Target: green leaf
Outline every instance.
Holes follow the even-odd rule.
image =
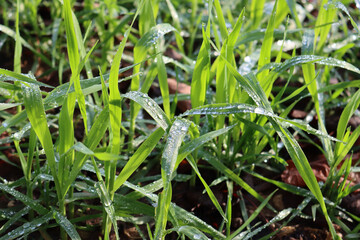
[[[276,12],[277,10],[278,0],[276,0],[269,20],[268,23],[263,42],[261,46],[260,57],[259,56],[258,69],[259,69],[266,64],[270,63],[271,57],[271,51],[273,40],[273,34],[275,26]],[[259,73],[258,77],[260,85],[261,85],[266,93],[267,97],[270,94],[272,86],[270,86],[266,88],[264,88],[266,79],[267,79],[268,71],[264,71],[260,73]]]
[[[23,103],[0,103],[0,111],[1,111],[17,106],[21,105]]]
[[[169,118],[171,116],[170,109],[169,89],[167,78],[166,68],[164,63],[162,55],[158,54],[160,55],[157,55],[157,61],[158,77],[160,88],[161,93],[163,101],[163,107],[166,114]]]
[[[37,85],[49,88],[53,88],[52,86],[39,82],[33,79],[22,74],[13,72],[5,69],[0,68],[0,75],[3,74],[7,76],[12,77],[8,79],[0,78],[0,81],[4,81],[7,80],[12,81],[16,81],[18,80],[24,83],[31,83],[35,85]]]
[[[194,71],[192,76],[191,89],[191,103],[193,108],[204,105],[206,94],[206,90],[209,82],[210,74],[210,44],[207,36],[208,36],[209,32],[203,29],[203,42],[200,49],[195,65]],[[195,120],[195,122],[199,120]]]
[[[264,201],[264,198],[252,188],[236,174],[228,168],[215,157],[211,155],[208,153],[200,151],[200,155],[216,169],[218,170],[228,177],[241,186],[244,190],[248,192],[258,200],[261,202]]]
[[[27,206],[25,207],[10,217],[9,217],[10,219],[0,227],[0,234],[2,234],[10,227],[22,217],[27,214],[28,214],[31,207]],[[3,216],[2,217],[3,219]]]
[[[96,192],[97,192],[105,209],[105,210],[113,225],[115,234],[116,235],[116,239],[119,239],[119,236],[116,218],[115,217],[115,211],[112,200],[111,199],[107,189],[106,188],[105,184],[101,181],[102,182],[96,182],[95,185]],[[109,233],[104,233],[107,234]]]
[[[171,201],[172,193],[171,181],[174,173],[176,169],[176,165],[178,154],[179,149],[182,142],[187,132],[191,122],[178,118],[180,119],[176,119],[170,129],[169,133],[164,149],[161,160],[161,173],[164,186],[162,192],[159,197],[158,205],[156,215],[156,222],[154,236],[155,239],[159,239],[163,238],[163,233],[165,229],[168,217],[168,213]]]
[[[19,238],[27,235],[38,230],[40,226],[44,224],[48,221],[52,219],[52,212],[50,212],[30,222],[27,222],[25,223],[21,226],[13,230],[0,238],[0,240],[4,240],[13,239]]]
[[[228,132],[236,126],[237,125],[233,125],[228,127],[227,127],[201,135],[201,136],[190,141],[185,144],[179,149],[179,153],[177,161],[177,165],[184,159],[192,152],[207,142],[223,134]]]
[[[61,196],[61,192],[62,193],[57,175],[55,157],[54,148],[49,128],[48,128],[46,116],[39,87],[37,85],[29,84],[22,84],[22,88],[24,97],[24,102],[27,115],[30,122],[36,134],[44,149],[51,172],[54,177],[55,184],[58,196]]]
[[[92,151],[95,149],[103,137],[109,125],[109,108],[105,107],[98,116],[89,132],[84,141],[84,145]],[[84,163],[87,158],[87,155],[83,153],[79,152],[77,152],[75,156],[75,160],[74,162],[71,170],[67,177],[66,181],[64,185],[66,187],[65,192],[66,192],[71,185],[75,180]]]
[[[64,216],[60,213],[56,211],[53,212],[53,217],[60,226],[62,228],[66,231],[69,237],[74,240],[80,240],[81,238],[76,230],[75,226]]]
[[[175,228],[169,230],[174,231],[175,231],[181,234],[183,234],[190,238],[191,239],[206,240],[210,240],[207,236],[196,228],[195,227],[187,226],[182,226]]]
[[[261,203],[251,215],[238,229],[225,239],[228,240],[230,240],[235,238],[245,227],[249,226],[252,221],[259,215],[262,210],[268,203],[271,198],[277,190],[275,190],[263,201]]]
[[[124,98],[128,98],[132,100],[141,105],[164,130],[168,130],[167,129],[170,123],[170,121],[168,117],[163,111],[156,103],[153,99],[150,98],[147,94],[139,92],[133,91],[134,92],[130,92],[123,95]]]
[[[141,145],[129,160],[125,166],[117,177],[114,184],[114,191],[116,191],[131,175],[141,164],[151,152],[158,143],[162,137],[165,132],[162,128],[159,128],[153,132]]]

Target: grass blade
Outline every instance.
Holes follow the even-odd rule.
[[[258,69],[259,69],[266,64],[270,63],[271,57],[271,51],[273,40],[273,36],[275,25],[276,14],[278,2],[278,0],[276,0],[269,20],[265,34],[264,40],[261,47],[260,55],[258,65]],[[262,86],[267,96],[269,96],[269,95],[271,91],[272,85],[267,88],[264,88],[268,73],[268,71],[264,71],[258,74],[258,76],[260,86]]]
[[[53,144],[51,135],[49,129],[47,125],[47,121],[43,104],[40,90],[38,86],[31,84],[22,84],[22,88],[24,96],[24,102],[27,115],[30,122],[35,132],[45,151],[47,157],[47,161],[51,170],[51,172],[54,177],[55,184],[57,191],[58,196],[60,197],[62,193],[57,175],[55,157]]]
[[[209,32],[209,22],[206,33],[204,29],[202,30],[203,34],[203,42],[200,49],[196,62],[192,78],[191,87],[191,103],[193,108],[203,105],[205,101],[206,91],[209,80],[210,74],[210,44],[208,40]],[[195,124],[198,120],[195,117]]]
[[[60,226],[61,228],[65,230],[70,238],[74,240],[80,240],[81,238],[77,232],[75,226],[64,216],[63,215],[56,211],[53,212],[53,217]]]
[[[38,230],[39,227],[51,219],[52,219],[52,212],[49,212],[43,216],[34,220],[30,222],[25,223],[21,226],[13,230],[7,234],[0,238],[0,240],[14,239],[25,236],[37,230]]]
[[[128,98],[132,100],[141,105],[164,130],[167,130],[170,123],[170,121],[168,117],[163,111],[156,103],[153,99],[150,98],[147,94],[139,92],[133,91],[134,92],[130,92],[123,95],[124,98]]]
[[[96,192],[97,192],[100,198],[108,217],[109,217],[112,224],[114,228],[114,230],[116,237],[117,240],[119,239],[119,235],[118,231],[117,222],[115,216],[115,211],[111,197],[104,183],[105,182],[100,181],[102,182],[97,182],[95,185]],[[106,232],[105,232],[105,234],[111,234]]]
[[[48,212],[48,210],[40,204],[27,196],[8,186],[4,184],[0,183],[0,190],[6,192],[16,198],[17,200],[22,202],[27,206],[32,207],[30,208],[38,212],[39,214],[44,215]]]
[[[159,128],[153,132],[142,144],[133,155],[129,160],[125,166],[117,177],[115,182],[114,185],[114,191],[116,191],[130,176],[141,164],[151,152],[158,143],[162,137],[165,132],[162,128]]]
[[[276,191],[276,190],[273,192],[263,201],[261,203],[251,215],[241,226],[240,228],[239,228],[228,237],[227,236],[226,240],[230,240],[233,239],[246,227],[256,218],[263,208],[267,205],[269,201]]]
[[[168,213],[172,197],[172,193],[171,180],[176,169],[176,165],[178,154],[179,149],[183,139],[187,132],[191,122],[181,119],[176,119],[171,128],[166,142],[162,156],[161,163],[161,173],[164,186],[163,185],[163,190],[159,197],[158,204],[156,211],[156,222],[154,236],[155,239],[164,239],[164,232],[166,225],[168,217]]]

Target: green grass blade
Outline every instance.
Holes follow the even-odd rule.
[[[17,106],[21,105],[23,103],[0,103],[0,111],[1,111]]]
[[[75,226],[64,216],[60,213],[56,211],[53,212],[53,217],[60,226],[62,228],[66,231],[69,237],[74,240],[80,240],[81,238],[76,230]]]
[[[193,108],[203,105],[205,101],[206,91],[209,80],[210,74],[210,44],[208,40],[208,36],[209,32],[203,29],[203,42],[200,49],[196,62],[192,78],[191,87],[191,103]]]
[[[30,209],[32,209],[28,206],[25,207],[16,213],[12,216],[11,217],[8,221],[3,224],[1,228],[0,226],[0,235],[1,235],[10,227],[22,217],[27,214],[28,214]],[[3,219],[3,216],[2,217]]]
[[[251,215],[240,227],[229,236],[225,239],[227,240],[229,240],[233,239],[246,227],[258,216],[263,208],[267,205],[269,201],[276,191],[276,190],[273,192],[265,199],[261,203]]]
[[[237,125],[233,125],[231,126],[214,131],[204,134],[197,138],[192,140],[189,142],[185,144],[180,148],[178,157],[177,161],[177,165],[184,159],[192,152],[207,142],[219,136],[228,132],[236,126]]]
[[[124,98],[128,98],[132,100],[141,105],[164,130],[167,130],[169,125],[170,125],[170,121],[168,117],[163,111],[156,103],[153,99],[150,98],[147,94],[133,91],[134,92],[130,92],[123,95]]]
[[[359,35],[360,33],[360,31],[358,26],[350,14],[346,7],[342,2],[338,1],[334,2],[331,1],[325,5],[324,6],[325,9],[329,9],[330,8],[335,7],[343,11],[348,16],[350,21],[352,25],[356,30]]]
[[[178,154],[179,149],[182,142],[187,132],[191,123],[183,119],[176,119],[170,129],[169,133],[164,149],[161,160],[161,173],[164,186],[163,185],[163,190],[159,197],[158,205],[156,215],[156,222],[154,236],[155,239],[162,239],[166,225],[168,217],[168,213],[171,201],[172,193],[171,181],[176,169],[176,165]]]
[[[190,154],[187,158],[189,163],[199,178],[205,188],[208,195],[215,207],[223,218],[226,223],[228,221],[226,216],[219,203],[217,199],[208,185],[201,175],[200,171],[199,170],[195,161],[191,155]]]
[[[22,88],[24,96],[24,102],[27,113],[28,118],[35,132],[45,151],[47,157],[47,161],[51,170],[51,172],[54,177],[55,184],[57,191],[58,196],[61,196],[62,193],[57,176],[54,148],[51,135],[49,129],[47,125],[47,121],[43,103],[40,90],[38,86],[31,84],[26,85],[22,83]]]
[[[348,124],[348,123],[350,119],[354,113],[358,108],[360,104],[360,90],[358,90],[351,98],[349,102],[344,109],[341,115],[338,123],[337,132],[337,138],[342,140],[344,136],[346,128],[347,128]],[[340,143],[339,142],[335,149],[338,149]]]
[[[12,78],[8,79],[4,79],[7,80],[12,81],[16,81],[18,80],[25,83],[31,83],[36,85],[45,87],[50,88],[55,88],[51,86],[37,81],[33,79],[22,74],[13,72],[5,69],[0,68],[0,74],[3,74]],[[3,77],[0,81],[4,81]]]
[[[143,61],[146,57],[147,53],[151,47],[155,45],[157,41],[161,38],[166,34],[177,30],[174,27],[169,24],[165,23],[161,24],[159,24],[153,27],[147,32],[141,38],[136,44],[134,48],[134,64],[139,63]],[[140,80],[139,76],[137,76],[132,79],[131,86],[131,90],[134,91],[138,91],[139,89],[140,84]],[[139,73],[140,69],[140,65],[136,65],[133,70],[133,74]]]
[[[52,219],[52,213],[50,212],[34,220],[33,221],[24,223],[23,225],[13,230],[0,238],[0,240],[4,240],[13,239],[19,238],[27,235],[35,231],[37,231],[40,226],[44,224],[48,221]]]
[[[103,138],[106,131],[109,126],[109,108],[105,107],[98,116],[89,132],[84,141],[84,145],[92,151],[95,149],[101,140]],[[75,155],[75,160],[74,162],[71,170],[67,177],[66,181],[64,185],[66,188],[66,192],[73,182],[74,182],[87,158],[87,156],[83,153],[80,152]]]
[[[52,90],[44,100],[44,104],[47,105],[52,105],[57,106],[62,105],[64,99],[67,94],[75,92],[74,86],[69,84],[68,82],[59,86]],[[101,77],[96,77],[91,79],[81,80],[80,83],[84,96],[85,95],[101,90]],[[136,65],[131,65],[131,66],[123,68],[120,69],[118,73],[122,73],[130,69]],[[109,79],[109,74],[105,74],[103,75],[104,81],[105,81]],[[133,77],[133,75],[129,76],[129,77],[119,80],[118,83],[128,80],[130,76],[131,77]]]
[[[167,78],[166,68],[164,63],[162,55],[158,54],[160,55],[157,55],[157,63],[158,73],[158,77],[160,88],[161,93],[163,100],[163,104],[164,110],[166,114],[169,118],[171,117],[170,106],[169,92],[169,88]]]
[[[148,1],[144,0],[142,4],[141,11],[139,19],[139,28],[140,36],[144,36],[150,29],[151,28],[156,24],[155,20],[154,11],[153,3],[156,4],[158,4],[153,1]]]
[[[191,239],[206,240],[210,240],[207,236],[196,228],[195,227],[187,226],[183,226],[175,228],[169,230],[171,231],[175,231],[181,234],[183,234],[190,238]]]
[[[96,191],[98,194],[104,207],[108,217],[109,217],[112,223],[116,237],[117,240],[119,239],[119,235],[118,231],[117,222],[115,216],[115,211],[113,203],[104,182],[100,181],[102,182],[99,182],[95,183],[95,187]],[[109,232],[105,232],[105,234],[110,234]]]
[[[264,4],[265,6],[265,0],[252,0],[251,3],[250,21],[252,23],[251,26],[251,30],[256,29],[260,26],[263,14]]]
[[[14,72],[17,73],[21,73],[21,61],[22,47],[20,38],[19,23],[20,2],[20,0],[17,0],[16,15],[16,22],[15,20],[16,28],[15,45],[14,64]]]
[[[31,199],[27,196],[12,188],[4,184],[0,183],[0,190],[1,190],[11,195],[17,199],[19,201],[20,201],[25,204],[25,205],[30,207],[37,212],[42,215],[46,214],[49,211],[39,203]]]
[[[331,233],[333,237],[337,236],[328,214],[324,199],[317,181],[310,165],[304,153],[298,143],[290,133],[287,129],[282,128],[276,121],[277,120],[269,119],[272,125],[278,134],[285,146],[299,173],[304,181],[308,187],[320,204],[320,206],[327,222]]]
[[[336,14],[336,8],[330,9],[326,9],[325,10],[324,5],[328,3],[328,0],[322,0],[318,15],[316,19],[316,22],[314,32],[314,38],[315,42],[319,39],[319,40],[316,47],[316,52],[320,51],[323,47],[328,37],[329,31],[330,33],[331,25],[328,23],[332,23],[333,20]]]
[[[258,65],[258,69],[259,69],[266,64],[270,63],[271,57],[271,51],[273,40],[273,36],[275,25],[276,14],[277,10],[278,0],[276,0],[267,27],[265,34],[264,40],[261,47],[260,55]],[[266,79],[267,79],[268,71],[263,71],[258,75],[258,79],[260,84],[263,88],[267,96],[269,96],[271,89],[272,86],[268,87],[269,88],[264,88]]]
[[[67,47],[69,58],[70,65],[72,73],[76,73],[77,67],[80,61],[80,56],[79,56],[77,40],[74,27],[73,17],[71,7],[70,0],[64,0],[63,9],[64,15],[65,27],[67,39]]]
[[[209,162],[213,167],[221,172],[228,177],[241,186],[244,190],[248,192],[258,200],[261,202],[264,201],[264,198],[252,188],[236,174],[228,168],[215,157],[205,152],[198,152],[203,156],[205,160]]]
[[[333,58],[329,57],[325,57],[314,55],[303,55],[301,56],[297,56],[287,60],[280,64],[271,64],[265,65],[262,69],[258,70],[261,71],[267,68],[273,68],[273,72],[274,71],[278,73],[281,73],[294,66],[301,64],[312,63],[316,63],[322,65],[339,67],[356,73],[360,74],[360,69],[351,64],[347,62]]]
[[[214,5],[217,16],[218,24],[219,22],[219,27],[222,39],[226,39],[228,36],[228,32],[225,21],[219,0],[214,0]]]
[[[162,137],[165,132],[162,128],[159,128],[153,132],[142,144],[133,155],[129,160],[116,179],[114,186],[114,191],[116,191],[131,175],[141,164],[151,152],[158,143]]]

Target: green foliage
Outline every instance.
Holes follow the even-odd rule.
[[[277,221],[280,227],[262,238],[270,238],[297,216],[303,216],[303,209],[310,204],[315,218],[317,208],[325,218],[333,239],[339,239],[332,223],[337,223],[351,240],[359,237],[359,218],[339,205],[343,199],[360,187],[346,181],[352,173],[358,171],[354,153],[358,150],[356,143],[360,135],[360,126],[350,127],[350,119],[357,114],[360,103],[358,45],[358,12],[349,1],[314,1],[310,3],[290,0],[260,1],[185,1],[171,0],[109,1],[58,1],[18,0],[1,2],[0,51],[11,56],[12,66],[0,66],[0,127],[1,139],[2,149],[14,148],[20,164],[12,163],[5,153],[0,153],[0,159],[22,169],[23,177],[13,181],[0,177],[0,190],[5,199],[16,200],[18,205],[9,209],[0,209],[1,239],[38,236],[47,236],[51,228],[60,229],[60,238],[80,239],[79,230],[90,231],[94,229],[86,220],[101,219],[103,237],[108,240],[113,233],[118,240],[121,236],[119,222],[133,225],[143,239],[163,239],[177,235],[179,239],[251,239]],[[179,185],[192,190],[203,189],[219,219],[215,226],[195,215],[193,210],[179,207],[176,190]],[[265,196],[246,180],[250,177],[255,177],[289,193],[301,196],[305,200],[296,208],[275,209],[270,200],[277,190]],[[319,183],[301,145],[301,140],[311,143],[323,153],[330,170],[325,183]],[[278,176],[288,164],[289,157],[307,186],[299,187],[261,175],[263,168]],[[244,222],[240,227],[233,229],[234,209],[238,200]],[[184,94],[168,85],[168,78],[174,78],[180,90],[183,83],[191,87],[190,94]],[[308,116],[302,120],[291,118],[290,111],[299,109],[300,104]],[[250,215],[243,197],[252,195],[257,207]],[[327,123],[327,119],[340,109],[342,113],[334,129]],[[266,206],[273,216],[266,222],[258,222],[258,217]],[[190,100],[193,108],[181,113],[176,107],[183,100]],[[184,164],[191,170],[183,174],[178,171]],[[128,80],[132,80],[128,89],[119,88]],[[217,196],[214,185],[221,189],[222,199]],[[45,15],[40,9],[45,9],[51,14]],[[310,119],[316,117],[317,127]],[[308,9],[318,13],[316,18]],[[357,227],[349,224],[352,220]]]

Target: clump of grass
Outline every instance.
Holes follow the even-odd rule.
[[[16,114],[1,113],[0,133],[7,132],[10,136],[0,139],[1,143],[13,143],[20,161],[23,177],[11,182],[1,177],[0,188],[5,195],[22,203],[25,207],[20,211],[1,209],[1,219],[4,223],[0,230],[3,239],[31,236],[49,238],[53,227],[60,227],[60,239],[80,239],[81,231],[90,231],[94,227],[85,223],[94,218],[102,219],[102,238],[110,239],[112,232],[118,240],[121,234],[118,225],[123,222],[132,223],[143,239],[163,239],[167,236],[195,239],[251,239],[275,222],[280,227],[262,238],[270,238],[295,218],[302,215],[306,206],[311,205],[314,219],[318,209],[324,217],[334,240],[340,238],[333,225],[338,223],[347,238],[357,238],[360,224],[352,228],[349,222],[360,222],[358,217],[339,206],[343,198],[355,191],[359,186],[350,186],[345,180],[354,169],[351,156],[347,158],[360,134],[360,126],[353,130],[348,127],[350,118],[355,114],[360,104],[358,82],[347,79],[359,75],[353,40],[359,32],[352,8],[339,2],[322,1],[319,5],[312,3],[319,12],[316,19],[306,11],[306,5],[290,1],[252,1],[249,9],[243,8],[242,1],[235,1],[234,7],[216,0],[204,3],[176,1],[157,2],[143,0],[121,6],[113,1],[96,2],[88,0],[81,3],[65,0],[60,5],[58,1],[31,2],[18,0],[1,11],[3,22],[0,29],[5,34],[0,40],[10,46],[15,41],[13,71],[0,68],[1,111],[17,107]],[[215,227],[191,212],[178,206],[173,199],[174,184],[185,184],[190,188],[202,188],[219,214],[219,225]],[[269,203],[276,190],[265,197],[243,178],[246,173],[291,193],[305,198],[297,208],[276,209]],[[323,152],[330,167],[330,173],[325,183],[318,183],[306,156],[298,141],[299,137],[320,139],[319,149]],[[43,63],[48,65],[49,72],[58,71],[59,83],[55,88],[38,80],[45,75],[22,74],[22,48],[27,48],[34,53],[33,70]],[[291,158],[307,187],[301,188],[264,177],[258,169],[265,168],[277,174],[287,165],[283,151]],[[304,98],[308,98],[307,111],[317,116],[317,128],[308,122],[291,119],[289,114]],[[334,103],[343,107],[335,137],[331,135],[326,123],[326,116]],[[191,86],[191,95],[170,95],[167,79],[171,76]],[[240,202],[243,224],[235,230],[232,226],[233,211],[236,201]],[[192,108],[180,115],[174,110],[179,97],[191,100]],[[253,224],[257,217],[266,206],[274,216],[266,223]],[[248,193],[260,203],[250,216],[244,198]],[[212,187],[223,182],[227,193],[224,201],[219,201]],[[46,25],[38,7],[42,4],[53,13],[50,24]],[[191,168],[191,173],[179,174],[177,170],[184,159]],[[151,88],[158,86],[161,100],[157,102],[148,95]],[[130,87],[125,94],[120,93],[119,84],[131,79]],[[181,56],[180,60],[169,58],[166,53],[167,48]],[[15,28],[11,26],[8,11],[15,11]],[[133,73],[119,80],[119,75],[130,69]],[[205,170],[215,172],[209,182],[205,175]],[[337,76],[339,83],[331,84],[331,76]],[[339,29],[331,27],[337,21],[343,23]],[[70,74],[68,83],[63,75],[67,70]],[[301,84],[300,88],[291,90],[293,83]],[[25,15],[20,14],[27,6],[31,10]],[[274,86],[277,81],[284,82],[279,89]],[[144,112],[148,113],[152,119],[144,119]],[[79,124],[83,126],[83,132],[76,129]],[[3,153],[1,159],[10,162]],[[354,30],[347,27],[348,20]],[[346,92],[355,92],[350,97]],[[84,137],[75,137],[78,132]],[[30,25],[21,26],[22,21]]]

